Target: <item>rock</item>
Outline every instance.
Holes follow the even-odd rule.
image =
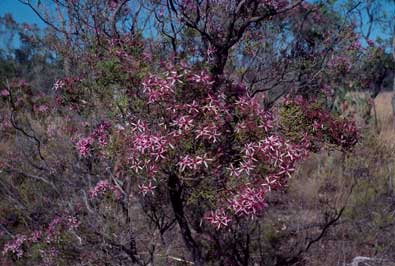
[[[383,259],[366,257],[358,256],[359,257],[355,257],[352,262],[349,266],[395,266],[395,262],[393,262]]]

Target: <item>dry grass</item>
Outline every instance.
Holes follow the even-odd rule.
[[[359,118],[362,136],[360,142],[351,153],[345,154],[337,152],[315,154],[302,164],[297,174],[291,179],[287,196],[288,204],[282,221],[285,225],[282,234],[291,231],[296,233],[284,242],[283,246],[294,248],[297,243],[306,243],[306,239],[315,238],[320,232],[321,228],[312,227],[316,224],[322,224],[338,210],[345,206],[345,210],[340,220],[328,230],[323,238],[304,254],[304,265],[315,266],[349,265],[354,257],[361,256],[380,258],[395,261],[395,204],[394,197],[395,171],[394,167],[395,157],[395,120],[392,115],[392,108],[391,104],[392,92],[383,92],[375,100],[378,130],[375,126],[375,120],[365,119],[366,106],[364,101],[369,99],[368,94],[362,93],[350,94],[349,115]]]
[[[391,147],[395,147],[395,121],[392,114],[391,97],[392,99],[393,92],[383,92],[375,98],[375,103],[378,123],[379,133],[378,138],[386,144],[391,145]]]

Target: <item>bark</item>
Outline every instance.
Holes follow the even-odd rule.
[[[193,238],[189,225],[184,212],[182,196],[182,186],[178,177],[173,173],[169,177],[168,182],[169,194],[172,207],[176,220],[180,228],[183,239],[186,246],[191,255],[194,262],[194,265],[199,266],[203,266],[204,263],[200,247]]]
[[[394,68],[393,70],[393,94],[391,102],[392,106],[393,115],[395,118],[395,72]],[[395,63],[395,29],[394,30],[392,38],[392,55],[394,63]],[[395,28],[395,24],[394,27]]]
[[[71,60],[69,56],[70,55],[66,55],[64,56],[63,65],[65,77],[66,76],[68,77],[71,76]]]
[[[214,52],[212,63],[211,61],[210,67],[210,71],[213,77],[214,81],[214,88],[216,88],[220,85],[222,80],[222,76],[224,72],[224,70],[228,57],[228,49],[217,48],[218,50]]]

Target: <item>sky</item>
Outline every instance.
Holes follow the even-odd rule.
[[[21,3],[17,0],[0,0],[0,16],[4,15],[6,13],[11,13],[15,20],[20,23],[25,22],[29,23],[34,23],[41,27],[44,27],[44,24],[29,7]]]
[[[46,27],[45,26],[45,22],[44,24],[37,16],[28,6],[23,4],[17,0],[0,0],[0,17],[7,13],[11,13],[13,17],[17,22],[21,23],[25,22],[31,24],[33,23],[42,28]],[[379,4],[381,4],[383,8],[388,10],[386,11],[394,14],[395,10],[394,6],[390,6],[388,1],[384,0],[377,0]],[[378,37],[387,37],[389,36],[380,29],[374,29],[371,37],[374,39]],[[347,0],[339,0],[339,4],[343,3]],[[2,45],[0,39],[0,47]],[[305,1],[309,2],[309,0]],[[310,1],[315,2],[311,0]]]

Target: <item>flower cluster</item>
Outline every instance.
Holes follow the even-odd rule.
[[[108,139],[109,137],[108,132],[111,127],[111,124],[105,121],[103,121],[99,123],[94,131],[91,135],[92,139],[96,140],[100,146],[104,146],[108,144]]]
[[[32,245],[38,243],[47,244],[51,244],[57,242],[60,235],[65,232],[76,229],[80,224],[77,218],[73,216],[68,215],[63,217],[57,216],[51,221],[46,228],[39,230],[34,231],[29,235],[18,234],[11,240],[4,245],[2,252],[3,256],[7,255],[14,255],[18,258],[22,257],[24,253],[24,249],[28,248]]]
[[[205,215],[204,219],[218,229],[231,225],[232,216],[255,217],[260,215],[266,206],[265,196],[269,191],[285,189],[288,180],[295,171],[297,163],[307,156],[311,146],[311,132],[301,132],[300,139],[290,139],[275,121],[274,115],[263,107],[258,98],[249,96],[246,88],[239,84],[227,84],[213,89],[212,77],[205,71],[196,72],[182,65],[181,69],[170,68],[167,72],[157,75],[151,74],[144,82],[145,103],[140,106],[142,114],[136,114],[124,127],[125,143],[124,147],[128,157],[128,165],[140,178],[139,192],[144,196],[152,194],[159,184],[165,184],[162,179],[172,173],[193,193],[195,189],[202,189],[194,185],[199,179],[211,184],[217,184],[213,188],[215,192],[214,203],[210,202],[214,208]],[[291,104],[300,106],[301,111],[305,117],[312,118],[318,114],[322,119],[311,119],[318,122],[325,120],[325,132],[333,136],[332,139],[338,139],[337,145],[347,145],[352,142],[350,136],[355,129],[348,124],[340,123],[326,112],[318,108],[313,113],[311,108],[305,107],[306,103],[303,97],[296,97],[294,102],[285,101],[284,105]],[[331,133],[329,125],[336,126]],[[317,123],[316,128],[322,128]],[[205,193],[203,190],[196,193]],[[343,132],[339,133],[340,128]]]
[[[43,113],[47,113],[50,109],[48,105],[49,104],[41,104],[37,105],[34,105],[33,107],[35,112],[45,114]]]
[[[214,123],[210,123],[209,125],[205,126],[201,127],[203,128],[196,129],[196,139],[205,139],[211,141],[212,143],[216,143],[220,137],[221,135],[218,128]]]
[[[193,82],[205,86],[211,86],[214,82],[212,79],[212,78],[208,73],[207,71],[201,71],[200,73],[192,74],[189,78],[188,80]]]
[[[234,215],[250,217],[256,217],[262,212],[267,205],[265,201],[265,194],[270,191],[283,188],[286,184],[288,179],[295,170],[295,164],[307,155],[307,148],[303,145],[290,143],[279,136],[271,135],[256,143],[252,142],[245,144],[241,150],[241,160],[236,168],[232,162],[226,169],[229,176],[236,178],[240,181],[243,177],[252,182],[242,185],[229,196],[226,204],[221,207],[221,213],[227,216]],[[213,219],[211,215],[209,220],[206,216],[206,220],[218,229],[225,227],[225,223],[219,223],[218,219]],[[263,177],[259,167],[262,163],[266,164],[268,173]]]
[[[207,169],[208,167],[208,163],[213,160],[208,158],[207,159],[207,154],[205,154],[201,156],[195,156],[187,155],[182,158],[177,164],[178,165],[181,172],[185,171],[186,169],[195,170],[202,165],[204,165]]]
[[[247,187],[238,192],[230,201],[230,208],[235,214],[240,216],[245,215],[250,217],[254,217],[260,213],[267,205],[264,197],[267,190],[263,187],[251,187],[247,186]]]
[[[2,91],[1,89],[0,95],[3,97],[8,97],[10,94],[8,90],[9,89],[3,89]]]
[[[171,125],[176,127],[179,129],[175,132],[178,134],[181,134],[188,131],[192,128],[194,124],[192,119],[188,115],[184,115],[174,120],[174,121]]]
[[[148,99],[148,103],[153,103],[164,100],[169,96],[173,94],[175,89],[176,82],[180,82],[180,76],[177,72],[173,71],[168,72],[164,73],[164,77],[157,75],[150,75],[143,83],[143,92],[147,95]]]
[[[165,158],[165,154],[169,146],[169,142],[165,137],[158,134],[151,134],[147,132],[141,132],[132,135],[130,143],[131,143],[131,150],[134,154],[137,152],[140,156],[144,155],[148,156],[150,160],[158,161],[161,159]]]
[[[276,168],[276,174],[280,176],[289,176],[293,173],[295,169],[294,167],[295,163],[307,155],[306,147],[300,145],[292,144],[280,137],[272,135],[259,142],[257,146],[257,149],[261,158],[270,163],[275,170]]]
[[[88,137],[83,137],[78,140],[76,144],[76,148],[81,157],[85,157],[89,156],[93,146],[95,142],[96,144],[97,142],[100,147],[106,146],[108,143],[109,135],[109,131],[111,127],[111,126],[108,122],[102,121]]]
[[[337,70],[342,73],[349,73],[352,67],[352,63],[350,57],[346,55],[333,55],[330,59],[328,63],[328,66],[329,68]]]
[[[17,258],[19,258],[23,256],[23,244],[27,241],[27,237],[24,235],[16,235],[15,238],[4,245],[2,253],[4,257],[7,254],[11,254],[16,255]]]
[[[89,155],[90,149],[94,141],[92,137],[82,137],[84,138],[80,138],[76,144],[76,148],[78,152],[82,157],[86,157]]]
[[[288,6],[289,4],[288,0],[261,0],[260,2],[266,6],[273,9],[278,10],[282,9]]]
[[[257,132],[258,129],[263,129],[265,133],[269,132],[273,129],[274,125],[274,119],[272,113],[263,109],[257,98],[246,95],[241,97],[237,100],[235,104],[238,114],[243,117],[243,120],[239,121],[235,128],[236,132],[240,134],[245,133]]]
[[[145,196],[150,193],[151,194],[153,195],[154,193],[154,189],[157,187],[152,184],[152,181],[150,181],[146,184],[143,184],[139,185],[139,189],[140,193],[142,193],[143,196]]]
[[[54,105],[58,107],[63,106],[67,107],[72,110],[78,110],[87,102],[83,98],[84,92],[79,86],[82,78],[76,77],[66,77],[56,81],[53,86],[53,90],[55,91]]]
[[[53,85],[53,89],[54,91],[58,91],[62,89],[63,89],[64,85],[65,87],[65,82],[63,80],[59,79],[58,81],[57,79]]]
[[[218,209],[220,210],[211,211],[207,214],[206,214],[204,218],[211,224],[217,228],[215,229],[219,229],[223,227],[227,227],[230,223],[232,220],[225,212],[223,209]]]
[[[238,177],[243,174],[247,175],[251,175],[253,169],[255,169],[257,165],[263,162],[270,166],[271,171],[276,175],[280,177],[289,177],[295,169],[294,164],[308,154],[306,148],[301,145],[292,144],[280,137],[275,135],[271,135],[256,143],[246,143],[243,148],[241,154],[243,160],[239,163],[239,167],[236,167],[232,164],[227,168],[231,176]]]
[[[346,119],[336,119],[327,111],[317,106],[314,102],[306,100],[302,97],[298,97],[293,100],[287,100],[285,104],[287,106],[297,106],[302,111],[306,121],[309,121],[310,125],[305,125],[305,129],[309,137],[311,147],[315,147],[316,143],[326,141],[326,142],[340,147],[344,150],[349,150],[357,143],[359,136],[358,130],[354,121],[350,121]]]
[[[114,193],[116,199],[120,199],[121,197],[121,193],[118,187],[112,184],[107,180],[101,180],[94,187],[90,189],[88,194],[90,199],[94,199],[103,196],[105,193],[110,192]]]

